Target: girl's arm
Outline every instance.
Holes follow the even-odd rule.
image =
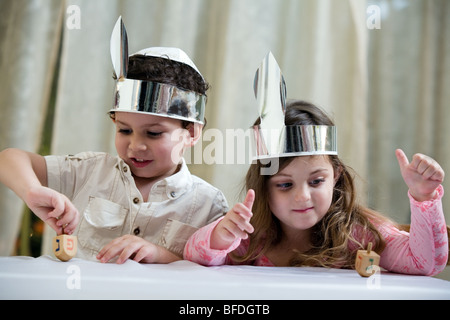
[[[447,229],[442,208],[443,187],[441,186],[436,189],[436,199],[423,202],[418,202],[409,194],[411,205],[411,225],[409,233],[404,231],[400,231],[396,228],[392,226],[379,226],[379,230],[385,239],[386,243],[386,249],[381,253],[380,266],[390,271],[409,274],[427,275],[429,276],[439,274],[445,267],[447,262],[449,249],[448,242]]]
[[[236,249],[241,243],[241,239],[248,239],[248,233],[253,232],[253,226],[249,223],[252,216],[251,210],[254,202],[255,194],[253,190],[249,190],[243,203],[236,204],[225,216],[195,232],[190,238],[187,243],[184,250],[184,258],[197,263],[210,266],[215,265],[222,265],[232,263],[228,258],[228,253]]]
[[[67,197],[51,189],[47,188],[47,168],[45,158],[39,155],[16,149],[5,149],[0,154],[0,182],[4,184],[18,195],[36,215],[44,221],[59,234],[64,233],[71,234],[75,229],[78,223],[79,215],[76,209]]]
[[[216,221],[197,230],[188,240],[184,249],[184,259],[189,260],[202,265],[209,266],[224,265],[229,263],[228,254],[240,245],[240,238],[236,239],[229,247],[222,250],[212,249],[211,246],[211,236],[217,225],[225,218],[223,217]]]
[[[402,175],[409,188],[409,196],[411,204],[411,227],[409,233],[400,231],[392,226],[379,226],[379,230],[386,240],[386,247],[381,256],[380,266],[391,271],[411,274],[434,275],[442,271],[448,260],[448,243],[447,230],[441,200],[444,192],[441,184],[445,176],[444,172],[437,162],[423,154],[415,154],[410,164],[402,150],[396,150],[396,154]]]

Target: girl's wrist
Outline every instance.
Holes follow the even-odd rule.
[[[414,198],[412,199],[416,200],[417,202],[421,202],[428,201],[436,199],[437,195],[438,194],[436,188],[434,191],[428,194],[418,193],[413,192],[415,191],[409,190],[410,195]]]

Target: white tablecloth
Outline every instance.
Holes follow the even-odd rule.
[[[76,259],[66,262],[61,262],[48,256],[43,256],[38,258],[24,257],[0,257],[0,299],[116,299],[217,300],[242,300],[341,299],[450,299],[450,282],[430,277],[401,275],[382,272],[368,278],[362,278],[355,271],[338,269],[236,266],[204,267],[188,261],[180,261],[166,265],[149,265],[128,261],[124,265],[106,264]]]

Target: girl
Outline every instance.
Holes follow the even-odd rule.
[[[357,249],[367,248],[368,242],[372,242],[375,250],[381,257],[380,267],[390,271],[411,274],[435,275],[444,269],[448,256],[448,236],[441,203],[444,173],[438,163],[424,155],[416,154],[410,164],[403,151],[397,149],[396,154],[403,178],[408,186],[411,206],[411,228],[409,233],[400,230],[398,226],[379,213],[357,204],[352,174],[336,155],[303,156],[279,158],[279,171],[273,175],[259,175],[263,166],[260,162],[251,165],[246,177],[247,195],[243,203],[236,204],[223,218],[199,230],[189,239],[184,252],[184,258],[204,265],[245,264],[264,266],[318,266],[340,268],[353,268]],[[322,125],[333,126],[333,122],[316,106],[302,101],[294,101],[287,104],[285,119],[286,125]]]

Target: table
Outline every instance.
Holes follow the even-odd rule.
[[[26,257],[0,257],[0,299],[146,299],[169,300],[280,300],[321,299],[450,299],[450,281],[430,277],[403,275],[383,272],[379,272],[368,278],[361,277],[353,270],[300,267],[276,267],[230,266],[206,267],[187,261],[180,261],[165,265],[154,264],[152,265],[140,264],[130,260],[121,265],[111,263],[105,264],[73,258],[68,262],[62,262],[49,256],[43,256],[38,258]]]

